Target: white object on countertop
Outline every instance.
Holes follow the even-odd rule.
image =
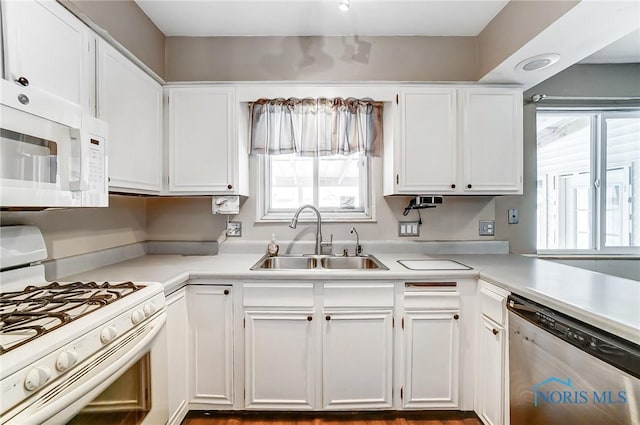
[[[239,196],[212,196],[212,214],[229,214],[233,215],[239,213]]]
[[[442,260],[434,260],[421,259],[417,260],[398,260],[398,263],[411,270],[468,270],[473,269],[470,267],[453,260],[444,259]]]

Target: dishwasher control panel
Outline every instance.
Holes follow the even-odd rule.
[[[635,376],[640,378],[640,346],[624,339],[564,314],[525,298],[513,294],[508,297],[507,306],[508,310],[557,337],[586,352]]]

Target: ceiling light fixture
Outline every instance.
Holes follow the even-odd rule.
[[[339,10],[345,12],[349,11],[350,5],[350,0],[340,0],[338,7]]]
[[[560,55],[555,53],[548,53],[531,57],[524,60],[514,67],[518,71],[535,71],[546,68],[556,63],[560,59]]]

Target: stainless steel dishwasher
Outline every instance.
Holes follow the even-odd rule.
[[[510,295],[507,303],[509,324],[510,425],[640,425],[640,346],[519,296]]]

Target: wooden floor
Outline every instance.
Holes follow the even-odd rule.
[[[263,414],[236,414],[201,412],[190,412],[181,425],[482,425],[482,423],[473,412],[420,412],[398,413],[366,413],[312,414],[303,413],[299,414],[292,413],[282,414],[267,413]]]

